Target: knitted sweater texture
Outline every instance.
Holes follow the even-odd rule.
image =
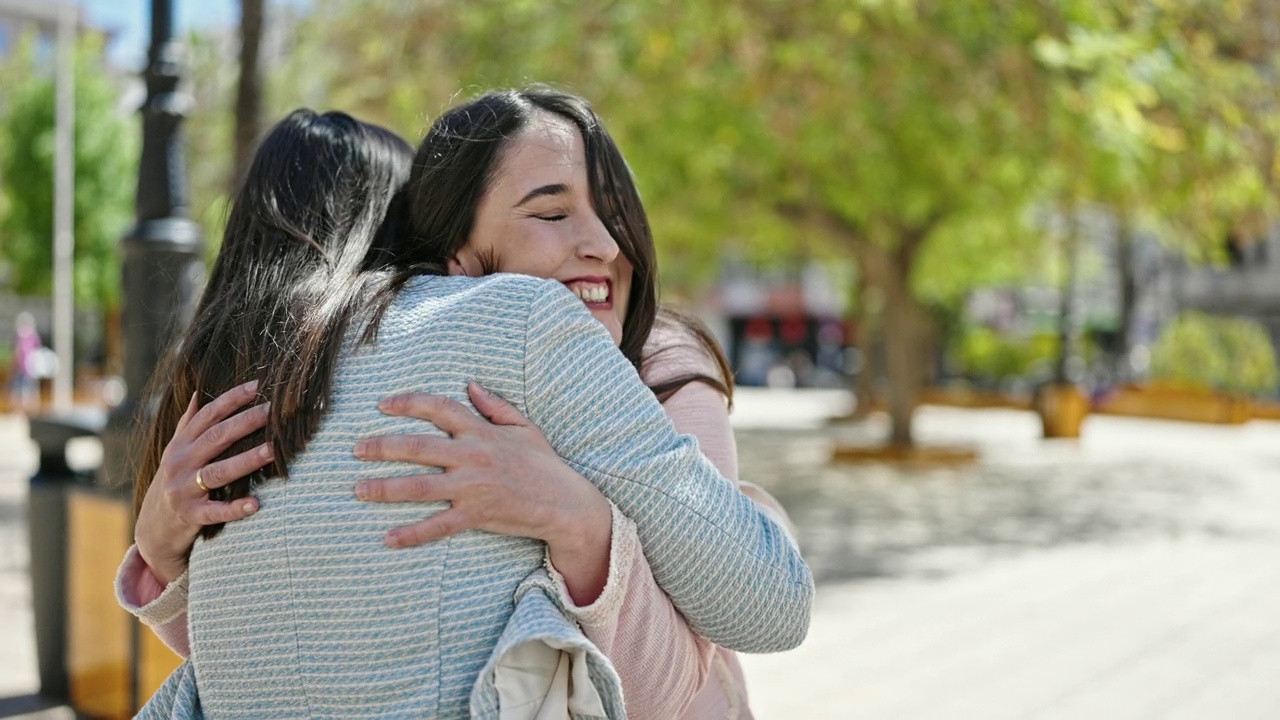
[[[805,637],[812,598],[812,577],[783,530],[717,473],[691,440],[677,435],[658,404],[579,300],[558,284],[520,276],[501,275],[478,279],[423,276],[409,283],[385,316],[376,345],[357,348],[352,338],[335,374],[329,412],[316,435],[290,468],[290,478],[256,488],[262,509],[252,517],[228,525],[216,539],[197,543],[190,562],[189,618],[192,655],[158,702],[182,698],[188,711],[154,708],[156,717],[486,717],[493,709],[474,705],[487,694],[479,683],[498,646],[533,633],[571,631],[545,593],[522,592],[533,611],[517,613],[517,587],[542,573],[543,545],[531,540],[471,532],[415,548],[389,553],[380,540],[388,527],[415,522],[443,505],[361,503],[351,493],[356,480],[421,473],[415,465],[358,462],[350,452],[356,440],[380,434],[423,431],[419,420],[386,417],[375,409],[383,396],[410,391],[446,395],[466,404],[466,383],[474,379],[507,399],[544,432],[552,447],[634,521],[654,576],[695,631],[722,646],[751,652],[792,648]],[[617,684],[606,661],[592,655],[606,687]],[[603,687],[607,707],[621,700],[617,688]]]

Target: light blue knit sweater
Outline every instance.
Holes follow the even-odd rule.
[[[399,432],[423,432],[421,421],[383,416],[375,407],[383,396],[410,391],[442,394],[467,404],[465,384],[474,379],[507,399],[544,432],[552,447],[634,521],[655,577],[696,631],[725,648],[750,652],[778,651],[797,646],[806,634],[813,591],[812,575],[783,531],[714,470],[691,438],[677,435],[654,397],[575,295],[556,283],[510,274],[482,278],[420,277],[410,282],[388,310],[375,346],[356,348],[352,336],[334,377],[330,408],[317,434],[290,468],[290,480],[269,482],[256,490],[262,509],[252,517],[228,525],[216,539],[196,544],[190,563],[191,658],[144,710],[143,717],[284,718],[497,716],[492,688],[486,686],[495,645],[538,634],[585,640],[540,591],[523,593],[516,615],[516,587],[539,572],[545,549],[539,542],[472,531],[416,548],[391,551],[380,540],[389,528],[419,520],[443,505],[361,503],[352,494],[357,480],[421,472],[415,465],[358,462],[350,450],[360,438]],[[609,663],[596,654],[594,680],[609,708],[621,708],[621,692]]]

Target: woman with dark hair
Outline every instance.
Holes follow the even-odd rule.
[[[139,557],[163,584],[185,573],[186,557],[197,535],[215,536],[223,523],[250,515],[259,505],[248,493],[249,482],[284,475],[288,462],[301,451],[321,420],[345,331],[366,300],[361,271],[394,192],[408,179],[413,151],[396,133],[337,112],[318,114],[305,108],[289,114],[266,134],[231,206],[222,244],[190,326],[180,346],[166,358],[145,394],[156,404],[145,430],[137,434],[140,481],[134,485]],[[208,484],[217,500],[201,492],[199,503],[175,514],[162,493],[147,493],[158,468],[175,454],[164,439],[173,433],[198,435],[213,427],[206,439],[229,456],[205,470],[200,484],[217,483],[219,477],[244,478],[228,492]],[[242,405],[260,394],[269,401],[214,427],[205,420],[232,400]],[[201,400],[230,387],[229,397],[197,413]],[[263,428],[273,428],[269,442]]]
[[[229,506],[259,508],[250,518],[226,526],[215,542],[195,544],[190,563],[190,630],[202,706],[217,714],[267,716],[393,712],[448,716],[464,713],[471,679],[482,679],[471,699],[472,712],[487,714],[503,691],[503,654],[520,655],[508,629],[539,627],[535,620],[562,617],[541,607],[525,583],[512,606],[511,590],[522,578],[536,576],[541,544],[457,531],[472,528],[536,538],[565,527],[529,511],[516,518],[471,510],[502,505],[458,497],[420,499],[453,502],[409,533],[418,540],[432,528],[451,537],[401,554],[371,552],[386,527],[422,515],[421,505],[363,505],[350,494],[351,480],[405,472],[409,468],[359,463],[343,449],[375,432],[409,432],[417,426],[372,409],[379,397],[404,391],[435,391],[404,400],[454,437],[417,436],[411,445],[426,452],[476,436],[478,419],[457,402],[464,381],[478,379],[512,401],[510,407],[473,385],[470,398],[496,416],[523,411],[509,446],[535,447],[546,430],[541,452],[526,458],[520,469],[529,487],[571,486],[594,517],[613,514],[602,540],[585,531],[566,533],[608,568],[610,536],[634,518],[654,575],[692,625],[710,638],[744,649],[767,650],[793,646],[803,635],[812,588],[809,572],[781,532],[717,475],[688,440],[679,440],[607,336],[563,287],[507,274],[477,279],[430,276],[451,256],[413,232],[384,234],[389,241],[370,253],[375,265],[390,259],[400,271],[328,276],[349,289],[319,302],[324,307],[351,308],[319,324],[306,312],[263,315],[267,341],[283,339],[271,327],[295,322],[304,329],[290,338],[338,340],[314,329],[342,327],[346,339],[329,370],[315,361],[326,345],[302,345],[302,352],[277,343],[278,355],[248,365],[247,376],[258,375],[272,404],[268,415],[255,409],[218,423],[250,393],[231,394],[198,411],[193,400],[168,448],[151,467],[170,500],[179,492],[170,455],[222,454],[227,443],[257,423],[265,423],[271,451],[255,450],[199,467],[186,480],[202,489],[228,486],[231,497],[248,498],[249,483],[236,479],[271,454],[273,481],[254,486],[257,498]],[[617,700],[597,678],[609,674],[608,665],[581,646],[571,647],[585,662],[598,695],[574,714],[619,714]],[[578,228],[592,262],[605,262],[611,241],[595,212]],[[190,664],[171,679],[160,701],[190,711],[195,675]],[[450,467],[445,474],[414,476],[413,485],[427,494],[475,488]],[[557,544],[547,537],[552,564],[582,567],[564,577],[587,578],[601,563],[581,562],[572,551],[556,560]],[[586,181],[539,186],[528,199],[586,193]],[[298,375],[304,392],[326,383],[308,406],[275,392]],[[599,290],[623,284],[582,276],[573,289],[602,307]],[[192,338],[215,337],[195,327],[211,319],[200,314],[174,364],[192,364]],[[470,255],[454,253],[455,267],[502,260],[497,247]],[[300,429],[302,451],[280,446],[288,428]],[[149,434],[152,448],[163,448],[168,436],[161,425]],[[360,455],[395,449],[390,441],[372,441]],[[593,483],[618,505],[618,514],[595,498]],[[153,493],[140,489],[140,524]],[[282,359],[292,367],[280,377],[272,373]],[[225,242],[261,242],[251,233]],[[698,559],[706,553],[721,560],[709,567]],[[198,389],[211,395],[231,384]],[[228,312],[241,309],[233,296]]]

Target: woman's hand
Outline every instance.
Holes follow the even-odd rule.
[[[612,523],[612,509],[597,488],[561,460],[539,431],[510,404],[473,382],[467,387],[471,400],[488,421],[447,397],[410,393],[386,398],[378,407],[388,415],[417,418],[431,422],[452,437],[444,438],[434,435],[393,435],[363,440],[354,447],[357,458],[369,461],[396,461],[443,468],[445,472],[359,482],[355,492],[360,499],[373,502],[451,502],[451,507],[417,523],[391,530],[384,540],[391,548],[418,545],[472,529],[512,536],[533,538],[546,541],[553,566],[564,576],[572,599],[581,606],[598,598],[607,580]]]
[[[273,458],[272,447],[266,443],[224,460],[214,462],[229,446],[267,425],[270,406],[265,403],[231,415],[256,397],[257,385],[254,381],[229,390],[201,409],[194,395],[163,454],[160,465],[144,498],[135,527],[135,540],[140,554],[157,578],[167,585],[185,572],[189,552],[203,526],[242,519],[258,509],[257,499],[245,498],[230,502],[213,501],[197,482],[197,474],[208,489],[222,487],[269,464]]]

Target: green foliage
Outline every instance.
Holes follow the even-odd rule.
[[[1249,319],[1216,317],[1197,312],[1186,312],[1166,329],[1152,351],[1150,378],[1172,384],[1254,394],[1275,392],[1278,383],[1277,362],[1274,349],[1264,327]]]
[[[772,265],[829,256],[858,263],[858,282],[885,295],[882,318],[865,318],[899,354],[888,370],[899,398],[922,376],[907,365],[926,348],[925,303],[945,316],[975,286],[1037,282],[1054,273],[1051,222],[1083,207],[1110,212],[1135,229],[1152,229],[1192,257],[1207,257],[1226,229],[1267,218],[1275,209],[1274,169],[1280,166],[1280,98],[1268,75],[1277,59],[1263,32],[1266,6],[1261,0],[815,0],[801,7],[772,0],[708,3],[649,0],[597,4],[580,0],[445,0],[425,4],[388,0],[315,0],[310,12],[289,20],[285,61],[269,76],[267,104],[271,118],[298,105],[346,110],[417,140],[439,110],[485,89],[539,81],[590,97],[632,165],[654,228],[664,285],[686,293],[714,278],[724,253]],[[230,167],[230,97],[224,61],[203,63],[198,74],[225,99],[196,164],[217,155]],[[195,209],[217,207],[220,183],[197,181]]]
[[[135,125],[118,111],[119,87],[102,68],[103,47],[100,37],[82,36],[76,49],[75,187],[74,210],[74,280],[76,301],[81,307],[112,308],[119,302],[120,272],[117,250],[120,237],[128,229],[133,213],[138,138]],[[13,289],[20,294],[46,294],[52,291],[55,123],[55,83],[50,71],[35,64],[32,38],[25,38],[0,70],[0,89],[4,100],[0,123],[0,194],[0,261],[10,264]]]
[[[1027,337],[1013,337],[979,325],[964,328],[953,345],[952,355],[964,375],[977,379],[983,379],[997,382],[1014,378],[1028,378],[1047,375],[1058,352],[1058,339],[1055,335],[1043,334]]]

